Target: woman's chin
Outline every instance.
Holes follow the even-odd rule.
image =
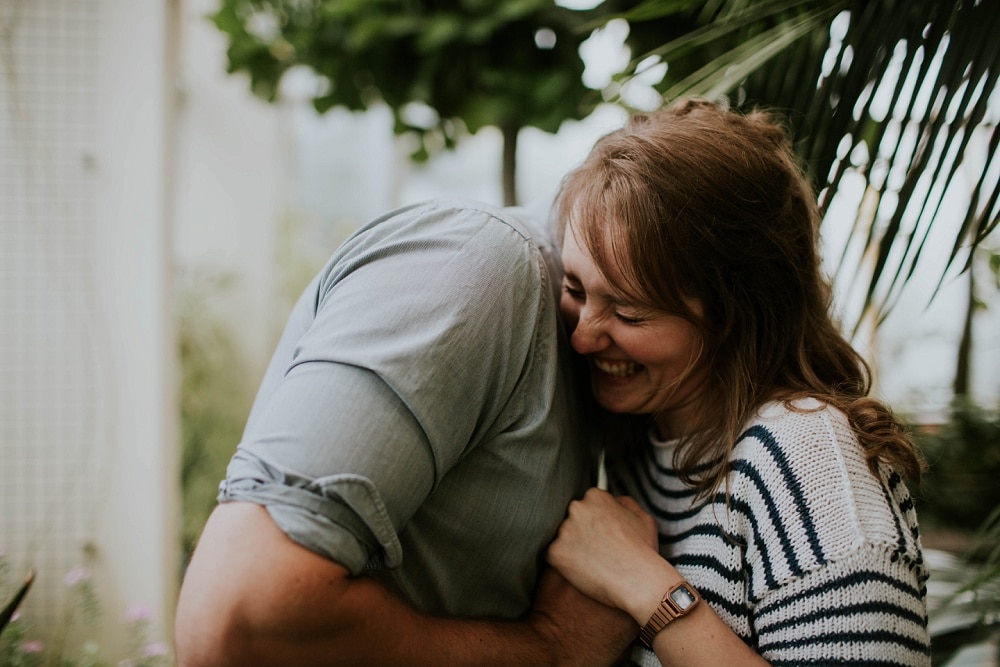
[[[636,412],[634,401],[630,401],[623,397],[599,391],[595,387],[594,395],[597,403],[600,407],[609,412],[616,414],[635,414]]]
[[[636,397],[631,387],[637,379],[637,375],[622,377],[613,376],[597,371],[591,376],[591,389],[597,403],[607,411],[618,414],[630,414],[635,412],[641,402]]]

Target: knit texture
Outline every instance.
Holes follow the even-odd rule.
[[[657,521],[661,553],[697,588],[720,617],[749,645],[774,665],[930,665],[930,651],[926,607],[927,569],[923,560],[914,505],[900,476],[885,465],[874,476],[844,414],[812,399],[797,402],[793,410],[780,403],[767,404],[740,438],[731,456],[728,505],[724,487],[708,499],[696,503],[692,489],[680,481],[672,468],[675,442],[652,442],[638,459],[623,463],[608,453],[608,485],[613,493],[633,496]],[[636,644],[632,659],[640,665],[659,665],[653,653]]]

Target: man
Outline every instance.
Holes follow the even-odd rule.
[[[296,304],[255,401],[242,441],[220,489],[221,503],[206,525],[183,585],[177,614],[177,655],[181,667],[208,665],[473,664],[595,664],[611,662],[636,634],[633,621],[585,597],[548,572],[536,588],[542,555],[571,501],[592,484],[594,452],[588,445],[556,307],[558,267],[548,246],[517,211],[441,200],[397,210],[361,229],[343,244]]]

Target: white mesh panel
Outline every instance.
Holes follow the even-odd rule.
[[[100,470],[107,458],[107,375],[109,352],[94,288],[95,217],[93,152],[95,139],[98,79],[97,56],[100,0],[3,0],[0,4],[0,338],[0,544],[17,576],[32,565],[40,576],[26,603],[27,614],[37,623],[51,624],[61,611],[64,573],[85,561],[85,549],[92,538],[101,487]]]

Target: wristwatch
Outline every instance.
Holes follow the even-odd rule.
[[[654,637],[668,624],[677,618],[686,614],[696,607],[701,600],[699,593],[687,582],[683,581],[668,589],[659,605],[650,618],[640,631],[640,638],[644,644],[651,648]]]

